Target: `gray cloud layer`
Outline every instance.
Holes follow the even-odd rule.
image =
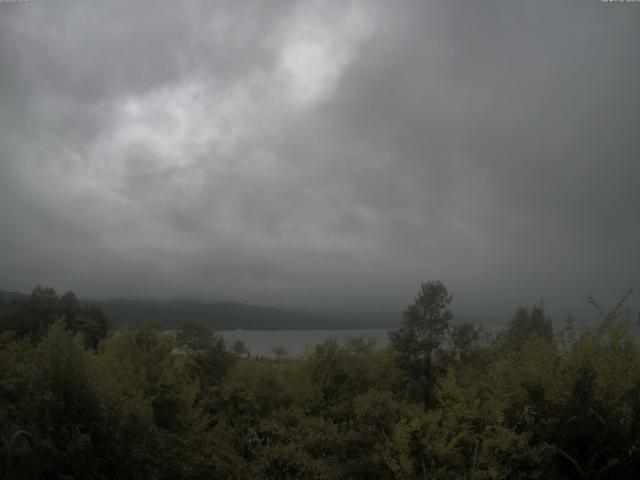
[[[399,311],[411,300],[421,280],[442,279],[455,294],[456,312],[504,318],[517,305],[545,298],[554,311],[581,310],[587,292],[613,303],[631,284],[639,284],[640,206],[640,54],[640,5],[593,1],[539,2],[324,2],[173,2],[124,1],[0,3],[0,282],[1,288],[27,290],[36,282],[73,289],[83,296],[194,297],[307,308]]]

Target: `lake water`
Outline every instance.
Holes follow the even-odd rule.
[[[229,345],[234,341],[242,340],[250,350],[250,355],[255,356],[273,357],[272,349],[277,346],[283,346],[288,350],[287,357],[299,357],[303,355],[306,349],[322,343],[331,338],[335,338],[338,343],[343,344],[350,338],[366,337],[376,340],[376,348],[384,348],[388,343],[387,329],[365,329],[363,330],[285,330],[281,331],[275,330],[237,330],[217,331],[216,333],[222,336]]]
[[[252,356],[274,357],[272,349],[277,346],[284,346],[287,350],[287,357],[298,357],[303,356],[306,350],[324,342],[331,338],[335,338],[340,344],[344,344],[349,338],[365,337],[374,339],[376,343],[376,348],[381,349],[387,346],[389,342],[387,329],[362,329],[360,330],[242,330],[219,331],[215,332],[224,338],[229,345],[236,340],[242,340],[249,349]],[[505,327],[499,326],[484,326],[484,331],[493,335],[501,331]],[[640,328],[634,327],[632,331],[637,343],[640,343]],[[577,336],[579,336],[584,327],[577,327]]]

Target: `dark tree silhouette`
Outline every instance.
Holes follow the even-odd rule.
[[[441,281],[429,281],[421,284],[421,288],[413,304],[409,305],[404,312],[403,319],[400,329],[390,332],[389,337],[394,348],[398,353],[398,364],[404,370],[421,386],[421,392],[427,404],[433,378],[433,356],[441,347],[448,329],[449,323],[453,316],[449,308],[453,297]]]

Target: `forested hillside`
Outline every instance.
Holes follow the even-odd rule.
[[[255,330],[297,330],[394,328],[398,325],[397,316],[381,313],[306,311],[261,306],[229,301],[212,303],[190,300],[158,301],[148,301],[132,299],[110,299],[79,303],[91,303],[100,308],[109,319],[114,328],[124,325],[136,328],[152,322],[157,328],[173,329],[188,321],[204,324],[216,330],[250,329]],[[15,299],[25,299],[26,294],[0,290],[0,301],[8,302]]]
[[[401,479],[636,478],[640,467],[640,351],[633,339],[631,314],[623,302],[607,313],[595,311],[600,317],[598,327],[577,334],[569,316],[555,332],[542,306],[520,307],[503,333],[489,339],[473,325],[455,323],[451,310],[452,297],[440,282],[426,282],[403,314],[402,326],[392,333],[389,347],[381,351],[365,339],[354,339],[344,346],[328,340],[301,359],[257,361],[234,355],[216,334],[202,325],[187,324],[172,338],[150,328],[107,330],[100,309],[78,305],[71,293],[59,296],[49,289],[37,289],[31,296],[0,304],[0,449],[5,455],[12,434],[25,429],[32,436],[38,457],[28,447],[14,449],[6,476],[26,479],[37,465],[42,478],[107,479]]]
[[[386,328],[395,327],[398,323],[389,315],[379,314],[301,311],[253,305],[235,302],[221,302],[211,303],[187,300],[177,301],[145,301],[121,299],[95,302],[109,317],[114,325],[142,326],[151,319],[163,328],[174,328],[186,321],[191,321],[204,324],[216,330],[246,329],[259,330],[290,330]]]

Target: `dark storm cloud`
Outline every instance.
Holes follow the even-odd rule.
[[[26,290],[38,281],[92,296],[198,297],[311,308],[401,311],[424,279],[443,279],[454,293],[457,313],[502,321],[516,305],[545,298],[555,313],[581,308],[587,292],[611,303],[638,279],[640,121],[639,5],[588,2],[374,2],[101,2],[32,2],[0,5],[0,200],[2,287]]]

